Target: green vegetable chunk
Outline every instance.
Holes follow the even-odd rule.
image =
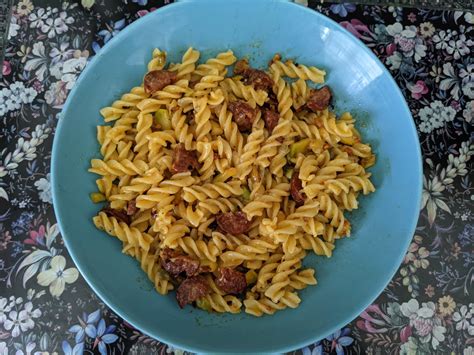
[[[171,130],[172,128],[171,122],[168,110],[164,109],[158,109],[155,113],[155,122],[160,125],[163,130]]]
[[[106,198],[102,193],[98,192],[93,192],[95,193],[90,193],[90,199],[91,199],[93,203],[97,203],[102,202],[106,200]]]
[[[297,154],[302,153],[304,153],[310,142],[310,139],[306,138],[306,139],[301,140],[290,145],[290,157],[293,158],[297,156]]]

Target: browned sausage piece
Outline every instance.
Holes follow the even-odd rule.
[[[117,219],[119,221],[123,222],[127,224],[130,224],[130,216],[124,211],[119,210],[108,207],[105,208],[101,210],[101,211],[105,213],[108,217],[113,217]]]
[[[169,248],[163,249],[160,254],[161,264],[164,270],[168,272],[171,276],[176,277],[180,275],[181,273],[185,273],[187,277],[193,276],[198,274],[200,266],[199,261],[185,255],[183,255],[179,252]]]
[[[183,144],[179,144],[174,150],[173,155],[173,162],[171,168],[171,172],[174,174],[188,171],[192,171],[194,169],[199,169],[199,164],[196,155],[194,151],[189,151],[185,149]]]
[[[296,203],[298,205],[299,205],[303,204],[305,200],[305,196],[303,192],[301,191],[302,189],[302,181],[299,179],[297,171],[294,171],[290,182],[290,192],[293,199]]]
[[[243,74],[246,79],[246,83],[247,83],[254,86],[253,87],[257,90],[263,90],[269,92],[272,88],[274,83],[270,76],[265,72],[261,70],[255,69],[249,69]]]
[[[176,72],[173,72],[165,70],[154,70],[147,73],[144,78],[144,88],[146,93],[151,94],[157,91],[161,90],[168,85],[172,84],[177,81],[177,76]]]
[[[127,215],[131,216],[135,214],[137,212],[138,208],[136,206],[136,200],[130,200],[132,201],[128,201],[127,206]]]
[[[236,212],[229,212],[220,214],[216,219],[218,225],[223,231],[228,233],[234,235],[245,233],[250,229],[251,225],[251,221],[248,221],[245,213],[240,211]]]
[[[233,115],[233,119],[238,126],[239,130],[242,132],[250,130],[255,119],[256,114],[256,110],[251,107],[250,105],[243,101],[238,100],[236,101],[230,102],[228,107],[229,111],[231,111]]]
[[[184,306],[193,302],[194,302],[210,293],[211,290],[206,280],[203,276],[199,275],[187,279],[182,282],[178,288],[176,292],[176,297],[180,308],[184,308]]]
[[[280,116],[279,113],[269,109],[263,109],[263,117],[265,124],[265,126],[270,133],[274,130],[273,129],[277,126]]]
[[[329,105],[331,100],[332,94],[330,89],[328,86],[324,86],[319,89],[311,89],[309,95],[306,105],[312,112],[319,111],[326,109]]]
[[[234,75],[243,75],[250,67],[247,59],[241,59],[236,62],[233,71]]]
[[[219,268],[217,272],[216,285],[223,291],[228,294],[238,294],[243,292],[247,286],[245,275],[243,273],[231,268]]]

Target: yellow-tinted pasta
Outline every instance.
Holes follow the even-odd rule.
[[[167,64],[167,52],[154,48],[146,74],[166,73],[173,79],[151,92],[144,84],[133,88],[101,111],[105,124],[96,128],[101,158],[91,160],[90,172],[98,174],[96,200],[107,200],[108,206],[92,218],[96,227],[119,239],[123,245],[123,252],[137,259],[158,292],[165,295],[176,287],[179,295],[181,277],[196,278],[206,292],[190,302],[207,311],[237,313],[242,311],[255,316],[270,315],[280,310],[297,307],[302,302],[297,293],[309,285],[316,285],[315,269],[301,267],[307,251],[326,258],[332,255],[337,240],[350,235],[351,226],[344,213],[358,208],[358,197],[376,191],[367,168],[375,164],[376,158],[370,146],[363,142],[355,126],[356,121],[347,111],[338,117],[329,107],[312,112],[309,105],[315,85],[324,83],[325,72],[315,67],[282,60],[276,54],[266,72],[247,67],[237,75],[228,76],[229,66],[239,64],[233,52],[228,50],[199,64],[200,52],[190,47],[183,55],[181,63]],[[243,277],[247,286],[242,301],[219,280],[220,273],[229,269]],[[166,252],[197,264],[196,277],[182,272],[175,278],[166,264]],[[232,218],[242,218],[237,224],[225,222],[224,217]],[[246,106],[244,110],[236,110],[234,100]]]

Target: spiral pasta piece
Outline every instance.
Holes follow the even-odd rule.
[[[235,97],[246,100],[253,106],[255,105],[262,106],[265,102],[268,96],[267,92],[260,90],[255,90],[252,86],[243,84],[240,80],[232,79],[233,78],[228,78],[223,80],[220,84],[223,89],[228,93],[232,93]]]
[[[271,69],[281,75],[287,76],[291,78],[298,78],[304,80],[309,80],[315,83],[324,83],[325,71],[319,69],[313,66],[308,67],[304,65],[300,64],[296,65],[294,62],[289,60],[284,63],[278,60],[271,63]]]
[[[201,202],[210,198],[213,199],[220,197],[224,197],[227,198],[231,196],[238,196],[242,194],[241,184],[240,181],[232,181],[228,183],[222,182],[209,183],[202,185],[197,185],[190,187],[183,187],[183,199],[187,202],[191,203],[197,200]]]
[[[242,154],[240,157],[240,162],[237,168],[240,173],[239,177],[242,180],[246,178],[250,173],[255,160],[259,150],[261,144],[264,140],[264,133],[263,129],[254,131],[248,136],[247,141],[243,148]]]
[[[110,235],[118,238],[125,246],[130,245],[128,246],[138,247],[143,250],[148,251],[152,241],[152,237],[148,234],[140,232],[139,230],[133,227],[130,228],[127,224],[123,222],[119,222],[116,218],[112,217],[108,217],[105,212],[101,212],[92,219],[97,228],[105,231]]]

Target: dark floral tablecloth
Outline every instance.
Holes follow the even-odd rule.
[[[59,235],[51,203],[50,174],[51,145],[59,112],[78,76],[90,59],[107,42],[129,23],[164,5],[168,1],[126,0],[99,0],[89,9],[90,1],[79,2],[20,0],[14,8],[0,87],[0,354],[79,354],[83,353],[120,354],[182,353],[142,334],[109,310],[91,290],[78,273]],[[326,338],[298,351],[304,354],[474,354],[474,185],[472,172],[474,100],[473,14],[468,12],[436,11],[344,4],[323,5],[311,0],[308,6],[333,18],[365,43],[389,69],[401,88],[415,119],[422,147],[424,164],[423,201],[417,230],[402,265],[382,295],[352,323]]]

